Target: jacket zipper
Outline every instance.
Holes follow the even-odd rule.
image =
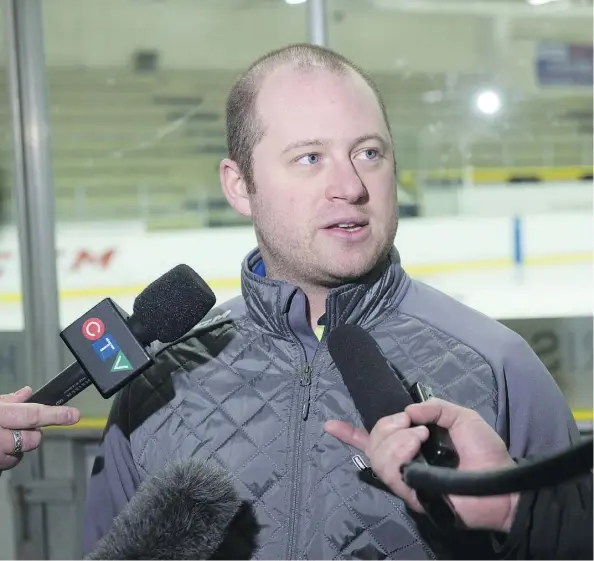
[[[313,368],[307,361],[307,355],[302,343],[293,333],[302,351],[302,360],[299,372],[299,391],[297,412],[301,413],[300,418],[295,418],[295,431],[296,435],[295,444],[295,450],[292,468],[293,472],[290,504],[292,510],[288,513],[289,519],[288,537],[287,548],[287,559],[294,559],[295,544],[298,534],[300,515],[298,510],[301,500],[301,461],[303,442],[303,432],[309,411],[311,381]]]
[[[288,321],[286,326],[300,347],[302,359],[300,365],[299,372],[300,380],[298,401],[302,404],[296,408],[301,411],[301,422],[297,417],[295,421],[296,445],[292,468],[293,472],[290,503],[292,511],[288,513],[289,522],[288,527],[287,555],[285,559],[294,559],[295,544],[298,534],[300,515],[298,510],[301,500],[301,459],[303,443],[303,430],[309,414],[311,395],[311,387],[313,367],[317,353],[315,353],[311,364],[307,362],[307,355],[303,345],[290,328]],[[431,548],[427,546],[416,532],[412,531],[413,536],[417,538],[431,559],[437,559]],[[325,333],[320,342],[326,338]]]
[[[307,394],[306,386],[308,388],[311,382],[311,366],[306,362],[300,371],[299,402],[302,405],[296,409],[301,412],[301,418],[296,418],[295,423],[295,449],[292,468],[293,472],[292,478],[291,499],[291,509],[289,513],[289,529],[287,559],[294,559],[295,544],[298,534],[298,529],[300,517],[299,508],[301,497],[301,460],[303,444],[303,431],[305,424],[303,420],[309,408],[308,401],[310,400],[303,397]]]
[[[305,390],[306,394],[302,408],[302,420],[306,421],[308,417],[310,403],[311,393],[311,387],[312,367],[307,363],[302,370],[300,382],[301,386],[306,388]]]

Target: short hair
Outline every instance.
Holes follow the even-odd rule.
[[[255,189],[253,174],[253,151],[264,135],[263,125],[256,112],[257,95],[264,78],[271,72],[281,66],[287,64],[298,70],[319,69],[342,75],[350,70],[361,76],[374,92],[390,135],[391,131],[384,102],[377,87],[369,75],[347,58],[330,49],[307,43],[296,43],[268,52],[253,63],[239,76],[229,93],[226,110],[227,145],[229,158],[236,162],[247,186],[248,192],[253,193]]]

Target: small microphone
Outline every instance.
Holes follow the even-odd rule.
[[[403,383],[401,374],[386,360],[375,340],[362,328],[353,324],[341,324],[331,331],[328,338],[328,349],[361,416],[365,428],[369,433],[380,419],[404,411],[407,406],[416,403]],[[414,461],[442,466],[455,467],[458,463],[458,456],[447,431],[436,425],[428,426],[430,437],[422,446],[420,455]],[[427,515],[437,526],[448,524],[460,526],[461,522],[447,498],[440,496],[418,491],[417,496]],[[412,389],[418,400],[422,401],[431,396],[428,386],[418,384]]]
[[[154,342],[172,343],[184,335],[202,319],[214,305],[216,301],[215,295],[203,279],[187,265],[178,265],[150,284],[135,300],[131,317],[110,298],[106,298],[61,332],[60,336],[76,359],[73,363],[34,393],[27,401],[48,405],[63,405],[93,383],[104,399],[108,398],[154,364],[154,359],[145,348]]]
[[[110,530],[85,558],[90,560],[143,559],[207,559],[213,556],[224,540],[242,504],[229,475],[194,458],[178,463],[171,462],[161,471],[146,479],[122,511],[116,517]]]

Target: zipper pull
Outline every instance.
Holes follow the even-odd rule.
[[[302,387],[307,387],[305,398],[302,409],[302,420],[307,420],[309,411],[310,403],[311,379],[312,368],[308,363],[303,369],[301,378],[300,383]]]
[[[312,367],[308,364],[306,364],[303,369],[300,381],[301,386],[308,386],[311,382],[311,373]]]

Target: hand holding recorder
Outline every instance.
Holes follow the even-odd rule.
[[[429,431],[426,425],[437,425],[447,430],[458,454],[460,471],[486,471],[504,468],[516,465],[508,453],[504,442],[476,412],[436,398],[432,398],[425,402],[410,405],[402,412],[380,419],[370,433],[341,421],[328,421],[326,431],[347,444],[353,446],[366,454],[376,475],[413,510],[420,513],[424,512],[415,491],[403,482],[400,467],[414,460],[429,437]],[[467,528],[508,532],[515,515],[518,498],[517,494],[486,497],[462,496],[449,496],[449,500],[461,520]]]

